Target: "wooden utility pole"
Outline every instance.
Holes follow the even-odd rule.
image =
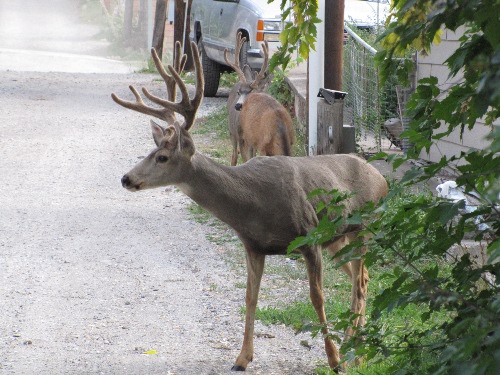
[[[335,90],[342,91],[343,52],[344,30],[344,12],[345,0],[325,0],[325,21],[324,76],[324,88]]]
[[[344,30],[344,0],[324,0],[325,7],[324,24],[324,40],[323,71],[324,75],[323,82],[323,88],[342,92],[343,54]],[[322,100],[317,105],[317,154],[334,154],[341,153],[344,147],[343,113],[344,99],[334,97],[327,100]]]

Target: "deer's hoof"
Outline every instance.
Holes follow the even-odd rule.
[[[335,374],[345,374],[344,370],[340,365],[335,367],[334,366],[333,370]]]
[[[237,365],[233,365],[231,369],[231,371],[245,371],[245,368],[241,366]]]

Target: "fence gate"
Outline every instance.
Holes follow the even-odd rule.
[[[380,84],[379,73],[374,61],[374,57],[377,51],[346,26],[345,28],[349,36],[344,49],[343,90],[347,92],[344,109],[344,124],[355,127],[357,152],[367,154],[371,154],[391,148],[398,149],[396,144],[388,137],[384,129],[384,122],[393,118],[400,118],[394,82],[389,82],[382,88]]]

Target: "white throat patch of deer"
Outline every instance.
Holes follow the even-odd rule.
[[[194,121],[196,111],[201,102],[203,87],[202,69],[196,45],[193,41],[191,45],[196,72],[196,92],[194,98],[190,100],[185,84],[172,66],[167,68],[180,89],[183,98],[177,103],[162,99],[155,102],[183,116],[186,120],[182,126],[175,122],[165,129],[152,121],[153,138],[157,146],[151,153],[122,178],[123,186],[132,191],[170,185],[175,185],[196,202],[233,228],[245,247],[248,271],[247,279],[245,328],[242,348],[231,369],[240,371],[246,369],[254,354],[254,322],[258,296],[266,255],[286,254],[289,243],[298,236],[306,235],[317,225],[323,213],[317,213],[314,207],[322,201],[327,203],[328,197],[318,196],[311,200],[307,198],[309,193],[320,188],[328,191],[335,190],[354,193],[345,203],[345,215],[359,208],[369,201],[377,201],[387,194],[387,184],[383,176],[372,166],[362,159],[352,155],[335,155],[291,158],[282,156],[254,158],[242,165],[235,167],[224,166],[197,152],[189,131]],[[337,348],[327,334],[323,292],[322,249],[318,246],[303,246],[300,251],[304,257],[309,279],[311,300],[323,329],[325,348],[329,364],[333,369],[339,365],[340,357]],[[360,316],[353,322],[353,327],[363,325],[367,290],[368,274],[361,258],[350,262],[342,267],[352,282],[351,310]],[[350,227],[340,230],[332,241],[324,244],[323,248],[333,255],[345,244],[355,239],[361,227]],[[144,105],[134,88],[133,92],[139,104],[133,106],[113,95],[113,99],[123,106],[145,113]],[[158,117],[159,111],[146,114]],[[353,329],[349,328],[345,334],[352,335]],[[360,247],[360,254],[368,250]]]
[[[233,151],[231,161],[232,166],[236,166],[239,152],[244,162],[255,156],[257,152],[263,156],[272,156],[279,155],[292,156],[292,146],[295,142],[295,132],[292,119],[287,109],[272,96],[263,93],[269,83],[268,65],[269,51],[267,42],[263,43],[264,61],[260,71],[255,76],[248,65],[240,67],[239,57],[241,49],[246,40],[240,31],[236,37],[236,41],[234,57],[234,63],[228,59],[228,49],[224,53],[224,57],[227,64],[237,73],[239,80],[232,89],[227,101],[229,130]]]

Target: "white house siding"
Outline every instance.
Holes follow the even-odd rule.
[[[442,36],[441,44],[433,46],[431,52],[426,56],[419,54],[417,58],[417,79],[435,76],[442,91],[442,96],[446,96],[446,90],[452,86],[460,82],[464,77],[460,74],[450,78],[448,68],[443,64],[460,45],[459,39],[463,33],[463,29],[456,32],[444,30]],[[478,121],[471,131],[465,130],[461,140],[458,131],[456,131],[439,141],[431,148],[429,153],[423,152],[420,158],[434,162],[438,161],[444,155],[448,156],[457,155],[472,148],[483,148],[490,143],[485,140],[485,136],[490,132],[490,128],[484,124],[484,121]],[[447,129],[443,126],[441,130]]]

